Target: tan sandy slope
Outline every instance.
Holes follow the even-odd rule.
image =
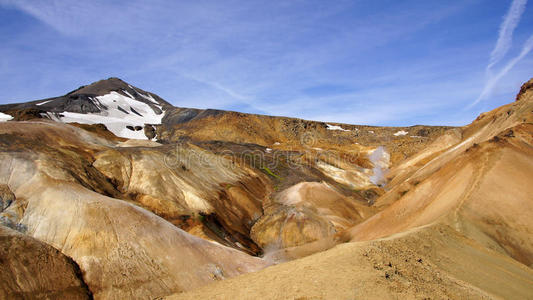
[[[248,274],[213,284],[192,292],[170,296],[165,299],[372,299],[530,299],[533,291],[533,270],[499,253],[490,250],[458,233],[450,227],[440,225],[416,230],[379,240],[338,245],[333,249],[297,260],[271,267],[256,273]]]
[[[350,239],[355,241],[379,238],[415,227],[439,221],[450,225],[489,247],[507,254],[529,266],[533,263],[533,195],[533,97],[529,96],[510,104],[481,115],[477,120],[462,130],[462,140],[422,165],[415,172],[409,165],[411,160],[399,165],[392,173],[400,178],[389,192],[376,202],[394,202],[390,207],[350,230]]]
[[[323,250],[343,241],[348,242],[323,252],[205,287],[197,291],[169,297],[169,299],[196,299],[200,298],[223,299],[250,299],[258,297],[269,299],[386,299],[393,298],[422,299],[426,298],[479,299],[531,299],[533,294],[533,208],[533,96],[530,83],[524,85],[515,102],[483,114],[470,125],[450,131],[424,150],[397,165],[389,174],[390,190],[375,201],[383,210],[333,239],[326,239],[286,250],[291,258]]]

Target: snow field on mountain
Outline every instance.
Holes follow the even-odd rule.
[[[0,122],[3,122],[8,121],[13,119],[13,117],[7,114],[3,113],[0,112]]]
[[[91,113],[85,114],[69,112],[63,112],[59,118],[62,122],[69,123],[75,122],[85,124],[95,124],[102,123],[112,132],[117,136],[130,139],[147,139],[143,130],[145,124],[160,124],[165,113],[156,114],[152,108],[147,104],[126,96],[120,94],[116,92],[110,92],[112,93],[102,96],[97,97],[94,99],[107,108],[107,110],[103,109],[100,113]],[[134,127],[139,126],[143,128],[134,132],[125,126],[130,126]]]

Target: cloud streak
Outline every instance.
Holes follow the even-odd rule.
[[[500,11],[481,9],[486,4],[476,0],[467,0],[452,4],[408,0],[404,2],[343,0],[332,3],[317,0],[301,1],[261,1],[230,0],[222,2],[214,0],[153,1],[129,0],[77,2],[73,0],[0,0],[0,43],[0,101],[11,102],[58,95],[76,86],[112,76],[118,76],[134,85],[156,93],[179,107],[211,108],[289,116],[334,122],[369,123],[376,125],[403,125],[435,123],[462,125],[462,120],[472,120],[477,112],[458,110],[478,96],[485,82],[484,74],[489,60],[479,56],[487,44],[495,47],[496,27],[493,39],[479,32],[481,28],[501,22],[499,44],[491,59],[504,66],[513,35],[524,37],[526,26],[518,26],[517,16],[529,13],[520,11],[525,0],[515,2],[515,9],[509,9],[510,1]],[[524,59],[497,84],[500,91],[505,87],[505,97],[515,93],[515,83],[531,69],[531,61]],[[492,94],[483,104],[495,106],[503,103]],[[38,83],[29,90],[26,82]],[[470,26],[474,21],[481,26]]]
[[[498,39],[495,47],[491,53],[490,59],[489,63],[487,67],[487,70],[489,73],[492,67],[503,59],[509,50],[512,44],[513,33],[519,22],[527,4],[527,0],[514,0],[511,5],[500,26]]]
[[[493,74],[486,83],[484,88],[480,96],[468,107],[471,107],[478,103],[490,94],[497,83],[519,62],[527,55],[533,50],[533,35],[531,35],[525,43],[519,55],[514,58],[507,63],[497,74]]]
[[[510,49],[512,45],[512,39],[513,33],[517,26],[525,9],[528,0],[514,0],[511,5],[500,26],[499,35],[497,42],[490,56],[489,63],[486,68],[487,74],[487,79],[481,93],[476,100],[469,105],[466,109],[469,109],[489,96],[498,82],[521,60],[533,49],[533,35],[526,41],[519,55],[510,60],[499,72],[495,73],[492,70],[493,66],[502,60]]]

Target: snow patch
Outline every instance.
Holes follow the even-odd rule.
[[[149,94],[145,95],[141,93],[138,92],[139,95],[147,100],[148,100],[157,105],[159,105],[159,103]]]
[[[374,131],[373,130],[369,130],[368,133],[373,134],[374,134]]]
[[[347,131],[351,131],[349,130],[344,129],[341,127],[336,125],[326,124],[327,125],[327,129],[330,130],[334,130]]]
[[[149,93],[146,95],[143,94],[138,91],[130,85],[128,86],[131,88],[138,94],[145,99],[157,105],[160,105]],[[131,96],[128,92],[128,94],[131,98],[135,98]]]
[[[272,149],[270,148],[266,148],[265,151],[267,153],[271,153],[272,151]]]
[[[393,134],[395,136],[403,136],[408,134],[409,133],[403,130],[401,130]]]
[[[144,124],[160,124],[165,112],[157,115],[152,108],[147,104],[129,97],[127,97],[116,92],[112,92],[106,95],[97,97],[92,100],[100,107],[106,106],[108,110],[104,109],[99,113],[91,113],[85,114],[69,112],[60,113],[59,120],[66,123],[70,123],[95,124],[102,123],[112,132],[117,136],[132,139],[141,139],[146,140],[147,138],[144,133]],[[127,128],[127,126],[136,127],[141,127],[141,130],[132,130]],[[120,110],[119,106],[127,111],[134,111],[139,114],[125,112]]]
[[[3,122],[8,121],[13,119],[14,118],[10,115],[0,112],[0,122]]]
[[[126,90],[122,90],[127,96],[133,99],[134,99],[136,98],[132,95]]]
[[[35,105],[40,106],[52,101],[53,100],[49,100],[47,101],[45,101],[37,104]]]

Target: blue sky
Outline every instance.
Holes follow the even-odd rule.
[[[533,4],[526,0],[402,1],[255,1],[251,0],[223,1],[136,1],[0,0],[0,103],[19,102],[61,95],[79,86],[101,79],[115,76],[143,89],[153,92],[179,107],[215,108],[343,123],[400,126],[420,124],[464,125],[472,121],[479,113],[513,101],[521,84],[533,76],[533,17]]]

